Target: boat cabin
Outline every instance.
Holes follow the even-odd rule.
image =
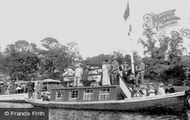
[[[60,88],[61,87],[61,83],[60,80],[46,79],[45,79],[41,81],[44,88],[44,86],[46,86],[48,91],[51,91],[51,89],[56,88]]]
[[[97,101],[112,100],[116,100],[121,98],[120,94],[121,92],[120,87],[116,85],[112,85],[114,86],[102,86],[94,87],[90,86],[88,87],[71,87],[57,88],[51,89],[51,94],[50,101],[60,101],[69,102],[74,101],[72,102],[91,101]]]

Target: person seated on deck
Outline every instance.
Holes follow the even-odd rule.
[[[148,94],[149,97],[156,96],[155,91],[154,89],[150,89],[148,92],[149,96]]]
[[[101,86],[99,84],[96,80],[92,80],[90,84],[90,86],[94,87]]]
[[[140,85],[140,88],[142,92],[142,97],[146,97],[147,95],[147,86],[145,85]]]
[[[163,89],[164,85],[163,83],[160,83],[158,89],[158,95],[165,95],[165,90],[164,87]]]
[[[156,91],[154,87],[153,88],[153,83],[149,83],[149,85],[148,96],[155,96],[156,95]]]
[[[134,86],[133,94],[134,93],[133,97],[142,97],[143,92],[142,91],[139,86],[140,85],[138,85]]]
[[[21,89],[21,85],[17,85],[16,89],[16,93],[21,93],[22,87]]]
[[[167,94],[176,92],[175,91],[175,89],[174,89],[172,84],[170,84],[169,83],[168,88],[167,87],[165,91],[166,93]]]
[[[41,96],[42,100],[45,101],[50,101],[50,94],[47,90],[45,93],[44,91],[42,95]]]

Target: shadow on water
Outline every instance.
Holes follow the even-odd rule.
[[[133,112],[125,111],[104,111],[86,110],[80,110],[66,109],[50,108],[49,111],[49,120],[190,120],[190,111],[182,112],[177,112],[175,113],[171,111],[165,111],[156,109],[154,112],[154,110],[148,111],[137,111]],[[35,107],[30,104],[24,103],[13,103],[1,102],[0,104],[0,108],[33,108]]]
[[[50,109],[49,113],[50,119],[48,120],[188,120],[188,118],[189,118],[187,113],[180,113],[176,114],[168,112],[160,112],[160,111],[156,113],[157,112],[150,112],[152,111],[147,112],[141,111],[132,112],[116,111],[101,111],[87,110],[89,111],[84,110],[80,110],[64,109],[59,109],[55,108],[57,109]],[[190,116],[190,111],[189,114]]]

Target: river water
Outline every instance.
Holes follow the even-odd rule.
[[[161,113],[154,114],[150,113],[139,113],[119,112],[100,111],[90,111],[78,110],[60,109],[54,109],[50,108],[49,111],[49,120],[190,120],[190,112],[184,113],[180,115]],[[30,104],[26,103],[7,103],[1,102],[0,104],[0,108],[32,108],[34,107]]]

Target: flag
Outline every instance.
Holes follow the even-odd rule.
[[[130,36],[130,34],[132,31],[132,25],[130,23],[129,27],[128,36]]]
[[[126,9],[124,13],[124,17],[123,15],[125,21],[126,21],[130,14],[129,3],[128,1]]]

